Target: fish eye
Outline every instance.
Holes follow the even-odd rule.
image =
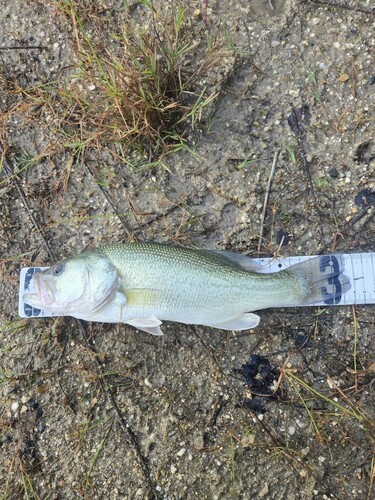
[[[54,265],[52,272],[54,276],[58,276],[63,272],[65,265],[61,263]]]

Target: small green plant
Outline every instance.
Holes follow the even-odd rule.
[[[9,381],[12,377],[10,373],[7,369],[0,369],[0,385]]]
[[[296,153],[296,147],[292,145],[287,145],[287,144],[283,146],[283,148],[287,153],[289,157],[289,161],[292,163],[296,163],[297,162]]]
[[[236,444],[233,438],[231,438],[230,443],[230,453],[231,475],[231,495],[233,499],[238,498],[238,490],[236,474]]]
[[[318,73],[316,68],[314,68],[307,71],[306,72],[307,79],[315,86],[318,84],[317,75]]]
[[[16,157],[14,163],[14,172],[9,172],[9,174],[5,176],[5,179],[0,181],[0,188],[6,185],[16,176],[22,175],[24,177],[28,175],[29,171],[32,167],[36,165],[46,156],[48,156],[45,151],[39,155],[33,155],[29,153],[24,149],[21,154]],[[4,161],[3,156],[0,162]],[[0,165],[0,172],[2,170]]]
[[[38,158],[23,150],[21,154],[15,158],[15,164],[18,170],[18,172],[21,172],[36,164],[38,160]]]
[[[38,496],[34,488],[34,487],[30,474],[23,468],[21,468],[21,477],[22,481],[24,498],[31,500],[35,499],[35,500],[39,497]]]
[[[237,165],[237,169],[239,170],[248,168],[249,167],[258,160],[254,159],[256,158],[252,158],[248,157],[241,162]]]
[[[319,88],[318,73],[318,69],[316,68],[312,68],[314,69],[307,70],[306,73],[307,80],[310,82],[312,88],[311,91],[313,98],[315,102],[320,103],[322,102],[322,97],[321,92]]]
[[[103,449],[111,431],[113,427],[113,421],[108,427],[106,431],[95,452],[93,457],[86,475],[82,482],[85,487],[89,486],[90,482],[90,478],[94,468],[97,462],[98,462],[99,456]]]
[[[187,29],[188,14],[186,8],[176,2],[169,8],[158,10],[151,0],[143,0],[139,3],[144,8],[144,21],[141,27],[135,25],[127,15],[115,33],[107,33],[105,25],[90,17],[90,12],[77,0],[51,0],[61,14],[65,15],[72,27],[75,38],[78,57],[77,67],[69,69],[61,80],[38,90],[49,95],[44,100],[53,111],[60,125],[58,131],[65,137],[65,145],[81,157],[90,146],[99,149],[104,144],[112,144],[123,162],[130,151],[139,150],[142,166],[146,164],[154,166],[154,161],[163,166],[163,158],[168,154],[187,148],[183,136],[187,125],[194,129],[201,120],[218,94],[207,92],[206,88],[199,88],[199,80],[226,55],[231,55],[234,50],[211,39],[203,51],[200,43],[193,39]],[[194,67],[189,61],[194,57],[199,61]]]
[[[327,179],[323,178],[318,178],[314,180],[314,183],[317,189],[322,191],[327,184]]]

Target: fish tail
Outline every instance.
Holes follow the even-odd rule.
[[[316,303],[324,303],[328,305],[339,304],[343,296],[351,287],[350,280],[344,274],[343,256],[335,254],[333,255],[324,255],[310,259],[291,266],[286,270],[292,273],[297,277],[300,284],[300,290],[299,305],[304,305]]]

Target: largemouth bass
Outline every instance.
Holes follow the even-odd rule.
[[[202,325],[227,330],[243,330],[255,328],[261,319],[251,311],[274,307],[305,305],[340,296],[350,288],[349,280],[344,276],[340,257],[335,255],[335,266],[329,256],[314,258],[275,273],[257,273],[249,265],[249,257],[231,252],[185,248],[155,243],[134,244],[112,244],[63,260],[46,270],[34,274],[35,293],[26,293],[23,298],[25,303],[40,309],[89,321],[116,323],[126,323],[146,332],[156,335],[162,335],[160,326],[163,320]]]

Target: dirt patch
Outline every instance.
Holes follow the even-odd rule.
[[[264,311],[260,326],[253,332],[224,332],[169,323],[160,339],[121,325],[79,324],[72,319],[18,320],[17,313],[19,269],[27,265],[51,263],[45,243],[30,219],[25,202],[57,259],[106,242],[150,240],[257,253],[265,192],[275,152],[280,150],[264,225],[261,255],[315,254],[322,251],[355,252],[373,251],[374,131],[375,88],[374,41],[375,16],[368,0],[350,3],[279,0],[180,2],[186,9],[183,39],[202,43],[189,61],[191,69],[200,64],[209,36],[226,40],[226,55],[197,81],[197,89],[217,95],[202,113],[202,119],[184,126],[185,147],[152,166],[143,152],[123,152],[118,143],[94,141],[81,149],[70,140],[77,124],[63,113],[64,108],[51,83],[67,77],[79,59],[75,31],[67,11],[70,1],[12,1],[1,12],[0,47],[24,47],[0,51],[1,141],[7,157],[15,164],[13,174],[3,168],[0,175],[1,233],[0,394],[0,489],[3,498],[152,498],[370,498],[373,493],[374,323],[373,306]],[[125,17],[136,28],[148,22],[149,11],[143,3],[114,1],[81,3],[86,32],[95,40],[105,25],[104,39],[118,51],[116,35]],[[247,402],[255,391],[237,370],[249,363],[252,354],[263,355],[279,375],[276,398],[260,397],[263,411],[249,409]],[[168,17],[177,3],[155,4],[156,11]],[[279,248],[279,230],[291,236],[288,245]]]

